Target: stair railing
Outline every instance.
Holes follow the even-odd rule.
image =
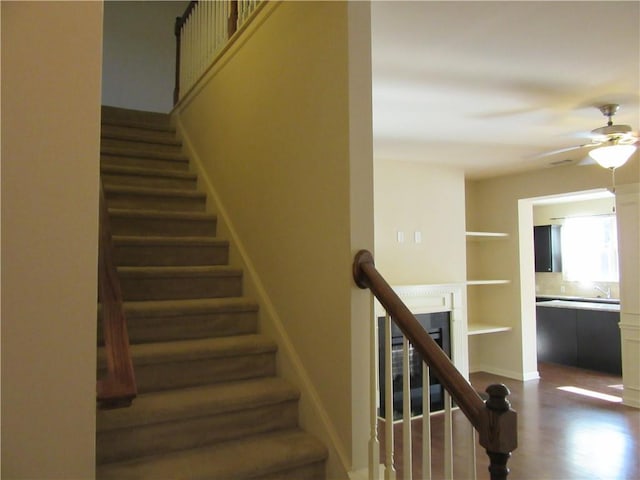
[[[229,40],[242,25],[246,23],[261,2],[260,0],[205,0],[190,2],[182,16],[175,18],[174,33],[176,37],[176,63],[174,97],[174,106],[181,99],[202,76],[207,70],[219,52],[228,44]]]
[[[356,284],[363,289],[369,288],[386,311],[385,360],[385,444],[385,480],[395,479],[393,451],[393,390],[391,348],[391,318],[404,335],[403,342],[403,462],[404,478],[412,478],[412,451],[410,390],[409,343],[423,360],[423,376],[422,385],[429,386],[428,376],[430,371],[437,377],[445,390],[444,449],[444,478],[453,478],[451,400],[462,411],[471,424],[472,441],[471,478],[475,478],[475,431],[479,432],[479,444],[484,447],[489,457],[490,480],[506,480],[508,473],[507,462],[517,445],[517,417],[506,398],[510,391],[503,385],[490,385],[486,390],[489,397],[486,403],[456,368],[449,358],[421,325],[375,267],[373,257],[369,251],[362,250],[354,257],[353,276]],[[372,399],[370,453],[370,478],[378,478],[379,451],[377,407],[377,347],[375,343],[376,336],[373,325],[371,337],[374,341],[372,357]],[[430,418],[429,387],[423,389],[423,454],[422,478],[431,479],[431,438],[430,421],[424,421]]]
[[[103,188],[101,183],[100,188],[99,239],[98,280],[99,300],[101,307],[104,343],[107,365],[107,375],[97,381],[97,400],[100,408],[111,408],[126,407],[130,405],[137,394],[137,390],[132,360],[129,345],[129,340],[121,288],[115,265],[111,230],[108,211]]]

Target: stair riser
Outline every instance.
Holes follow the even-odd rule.
[[[134,367],[138,392],[142,393],[210,384],[214,383],[275,375],[275,354],[270,352],[245,355],[220,357],[191,361],[144,365],[137,365],[134,358]]]
[[[182,246],[144,245],[118,245],[116,242],[115,253],[116,264],[120,266],[178,266],[201,265],[225,265],[228,261],[228,246],[223,244],[219,245],[186,245]]]
[[[203,313],[198,315],[162,316],[137,317],[127,314],[127,323],[129,338],[132,344],[195,339],[250,334],[257,333],[257,311],[248,311],[246,312]],[[102,322],[98,317],[98,345],[104,345]]]
[[[326,480],[326,470],[324,462],[317,462],[309,464],[303,465],[296,468],[277,472],[263,476],[253,477],[252,480]]]
[[[152,168],[164,170],[171,170],[188,171],[189,167],[189,164],[187,160],[138,157],[115,155],[103,153],[101,156],[101,164],[106,165],[145,168]]]
[[[137,236],[141,235],[158,236],[168,236],[172,237],[181,236],[216,236],[216,221],[213,219],[200,220],[186,219],[171,219],[146,217],[134,217],[115,215],[110,215],[111,230],[114,235],[128,235]]]
[[[182,145],[174,145],[150,143],[124,139],[102,138],[101,141],[101,149],[107,149],[112,148],[125,149],[132,152],[135,156],[135,152],[144,152],[145,154],[154,153],[177,155],[182,155]]]
[[[165,276],[161,277],[131,277],[125,274],[120,274],[121,285],[124,301],[159,300],[168,300],[210,298],[233,297],[242,296],[242,280],[241,275],[176,277]]]
[[[296,400],[282,403],[205,417],[201,417],[180,421],[160,423],[141,427],[103,432],[97,435],[97,464],[130,459],[137,456],[156,455],[168,452],[198,447],[207,444],[238,438],[243,436],[264,433],[274,430],[296,427],[298,413]]]
[[[103,173],[101,176],[104,186],[135,186],[149,188],[161,188],[176,189],[195,190],[197,187],[197,180],[188,178],[187,179],[176,177],[165,177],[145,175],[133,175],[110,173]]]
[[[206,197],[162,196],[133,194],[121,192],[111,192],[107,189],[106,194],[107,203],[110,208],[143,209],[149,209],[166,211],[204,212],[206,208]]]

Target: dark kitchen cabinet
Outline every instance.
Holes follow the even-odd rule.
[[[621,345],[619,325],[620,313],[607,311],[536,306],[537,353],[539,361],[559,364],[621,375]]]
[[[537,351],[538,361],[554,363],[570,366],[578,366],[577,328],[577,319],[576,310],[571,309],[536,306]]]
[[[578,349],[577,353],[578,367],[621,375],[621,342],[619,324],[619,313],[588,310],[577,310],[577,341]]]
[[[534,226],[535,272],[562,272],[562,260],[560,242],[561,244],[561,225],[544,225],[540,226]]]

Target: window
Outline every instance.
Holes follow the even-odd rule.
[[[617,233],[615,215],[602,215],[598,216],[591,216],[566,218],[562,228],[561,243],[563,262],[563,280],[589,282],[597,281],[604,282],[615,282],[619,281],[618,268]]]

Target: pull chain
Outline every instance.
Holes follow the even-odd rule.
[[[611,168],[612,178],[612,187],[611,192],[613,193],[614,197],[614,203],[612,208],[612,212],[615,214],[616,211],[615,202],[616,182],[615,184],[615,168]]]

